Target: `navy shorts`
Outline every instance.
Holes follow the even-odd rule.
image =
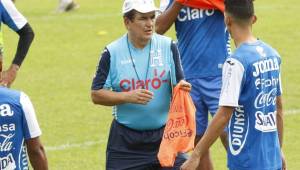
[[[195,79],[188,79],[187,81],[192,84],[192,88],[191,93],[190,93],[196,108],[196,129],[197,135],[203,135],[208,125],[208,114],[210,113],[212,117],[216,112],[218,108],[222,82],[222,77],[220,76],[216,76],[218,77],[211,77]]]
[[[131,129],[122,125],[115,120],[113,120],[111,126],[107,147],[106,156],[106,170],[179,170],[181,165],[184,163],[187,158],[186,154],[178,154],[173,168],[161,168],[157,156],[158,152],[164,129],[164,127],[155,130],[139,131]]]

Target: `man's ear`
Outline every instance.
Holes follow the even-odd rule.
[[[129,19],[126,17],[124,17],[124,24],[128,31],[129,27],[129,23],[131,22],[130,19]]]
[[[224,18],[225,26],[226,24],[227,28],[231,26],[232,24],[232,18],[228,15],[225,13]]]
[[[256,23],[257,19],[256,15],[253,15],[251,19],[251,23],[253,24]]]

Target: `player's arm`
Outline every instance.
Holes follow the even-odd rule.
[[[238,101],[240,94],[241,85],[243,81],[244,68],[242,64],[237,60],[233,58],[228,58],[225,62],[223,67],[222,78],[222,86],[219,104],[220,105],[215,116],[213,118],[205,133],[197,145],[194,151],[188,161],[184,163],[181,169],[184,170],[194,170],[196,169],[203,154],[207,152],[209,148],[215,141],[221,133],[223,133],[224,128],[228,123],[235,107],[238,107]]]
[[[13,82],[15,79],[17,75],[17,71],[18,71],[22,63],[26,56],[32,41],[33,41],[34,35],[33,31],[29,24],[27,23],[23,28],[16,32],[19,36],[19,38],[17,50],[14,58],[11,65],[10,66],[6,71],[3,71],[2,76],[2,84],[3,84],[9,87]]]
[[[26,141],[26,145],[30,162],[34,170],[47,170],[48,168],[48,164],[47,159],[44,148],[39,138],[40,137],[35,137],[37,138],[27,139]]]
[[[216,114],[213,118],[202,138],[196,146],[190,158],[182,165],[181,170],[195,170],[198,166],[200,162],[199,162],[202,156],[207,152],[210,147],[223,132],[225,127],[228,123],[233,112],[234,107],[220,106]]]
[[[138,89],[126,92],[116,92],[104,89],[99,89],[101,90],[92,90],[91,95],[92,100],[94,104],[98,104],[108,106],[112,106],[126,103],[141,104],[146,104],[153,98],[153,94],[151,91],[144,89]]]
[[[41,137],[41,132],[36,116],[34,108],[31,101],[27,95],[25,93],[21,92],[20,97],[20,101],[24,115],[22,124],[22,128],[24,133],[25,142],[31,164],[34,170],[46,170],[48,169],[48,165],[46,156],[43,145],[42,144],[39,138],[40,135]]]
[[[20,13],[12,2],[13,1],[2,1],[2,5],[1,3],[3,9],[1,13],[2,21],[7,25],[19,35],[18,45],[15,56],[10,67],[5,71],[2,73],[2,77],[1,82],[3,85],[10,86],[16,78],[17,72],[23,61],[25,57],[26,56],[32,41],[33,41],[34,35],[33,31],[31,27],[28,23],[24,16]]]
[[[280,147],[282,147],[283,139],[283,130],[284,128],[283,123],[284,125],[283,120],[283,113],[282,100],[281,96],[277,96],[276,102],[277,112],[276,116],[277,122],[278,138],[279,136]]]
[[[145,104],[147,104],[153,97],[153,93],[147,90],[143,89],[138,89],[126,92],[117,92],[109,90],[108,88],[111,88],[111,82],[109,74],[110,68],[110,55],[109,50],[105,49],[102,54],[97,67],[96,73],[93,80],[91,94],[91,98],[94,104],[98,104],[102,105],[109,106],[117,105],[126,103]]]
[[[180,11],[183,6],[183,5],[175,1],[173,1],[173,2],[170,7],[169,7],[156,18],[155,27],[155,31],[159,34],[163,34],[169,30],[169,29],[172,25],[176,19]]]
[[[29,50],[29,49],[34,38],[34,32],[29,23],[26,23],[21,29],[17,31],[17,33],[19,36],[18,45],[16,53],[14,58],[12,62],[12,65],[16,65],[16,66],[20,67]]]
[[[177,85],[177,83],[179,84],[180,88],[186,91],[191,91],[191,87],[192,88],[191,84],[185,81],[184,79],[184,75],[181,63],[179,51],[177,46],[175,42],[172,41],[171,45],[172,59],[171,76],[171,83],[173,86]],[[175,81],[176,79],[176,83]]]

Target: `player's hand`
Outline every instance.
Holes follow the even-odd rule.
[[[184,80],[181,80],[179,83],[180,89],[190,92],[192,87],[192,85]]]
[[[287,170],[287,163],[286,162],[285,157],[282,151],[281,150],[282,164],[282,170]]]
[[[12,64],[9,68],[8,70],[1,72],[0,84],[7,87],[10,87],[11,85],[14,81],[17,75],[17,70],[18,72],[19,67],[18,65]]]
[[[191,154],[191,158],[190,156],[189,159],[185,162],[184,163],[180,168],[180,170],[196,170],[200,162],[200,158],[196,157],[192,155]]]
[[[141,104],[146,105],[153,97],[153,93],[151,91],[144,89],[137,89],[135,90],[134,90],[127,92],[126,96],[128,103]]]

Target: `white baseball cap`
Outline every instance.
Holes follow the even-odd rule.
[[[122,11],[123,15],[124,14],[134,9],[135,10],[141,13],[146,13],[154,11],[158,11],[158,9],[155,5],[153,0],[124,0]]]

